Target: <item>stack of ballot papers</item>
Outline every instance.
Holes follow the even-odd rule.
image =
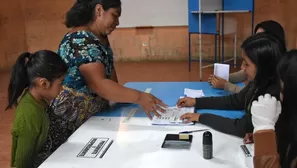
[[[193,113],[195,109],[194,107],[186,107],[180,108],[176,106],[172,106],[165,109],[166,110],[164,113],[158,112],[161,116],[160,117],[154,116],[151,123],[153,124],[151,125],[190,125],[195,124],[192,122],[186,123],[182,120],[180,120],[180,116],[181,116],[186,113]]]
[[[194,89],[185,88],[184,90],[184,94],[186,97],[197,98],[204,97],[205,96],[202,90],[192,90]]]

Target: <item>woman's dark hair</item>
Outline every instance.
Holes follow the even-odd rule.
[[[297,124],[297,105],[296,101],[297,89],[297,50],[295,49],[286,53],[286,54],[280,61],[277,68],[277,72],[280,79],[283,83],[283,90],[282,92],[284,97],[283,102],[283,111],[291,118],[295,118],[296,123],[294,124]],[[296,135],[296,141],[297,139],[297,133]]]
[[[295,102],[294,98],[297,94],[297,50],[295,49],[293,50],[291,50],[285,54],[285,55],[280,61],[277,67],[277,73],[280,79],[284,84],[284,89],[283,91],[285,96],[285,91],[288,91],[286,97],[291,97],[288,95],[292,95],[293,97],[287,100],[290,101]],[[296,109],[293,110],[296,110],[297,108],[297,104],[295,103],[290,103],[290,105],[296,106]]]
[[[34,80],[38,77],[44,78],[51,82],[56,79],[60,77],[66,73],[69,68],[59,55],[54,52],[46,50],[41,50],[32,54],[28,52],[21,54],[17,60],[13,68],[8,89],[8,105],[6,110],[13,107],[13,106],[17,106],[18,102],[17,101],[18,97],[23,93],[24,89],[34,84]]]
[[[101,4],[103,8],[105,11],[111,8],[121,8],[121,1],[119,0],[77,0],[70,10],[67,12],[66,17],[66,23],[65,23],[67,28],[71,28],[81,26],[83,26],[89,23],[94,20],[95,12],[95,8],[97,4]]]
[[[259,28],[262,28],[265,32],[270,34],[276,37],[284,46],[286,49],[286,45],[285,32],[283,28],[280,23],[277,22],[273,20],[267,20],[265,21],[264,21],[256,25],[254,32],[255,33],[257,32]]]
[[[288,167],[292,161],[297,155],[297,110],[296,112],[297,106],[296,98],[297,92],[297,50],[295,49],[286,53],[284,57],[282,57],[278,65],[277,70],[278,75],[280,79],[283,83],[283,91],[282,112],[278,121],[276,128],[278,140],[278,151],[280,154],[283,167]],[[289,149],[287,145],[291,143],[290,147]]]
[[[241,47],[245,53],[248,58],[256,65],[257,69],[256,75],[254,81],[255,85],[258,90],[256,95],[254,96],[257,97],[260,95],[264,95],[267,87],[272,84],[279,84],[276,71],[277,65],[280,59],[284,54],[285,50],[282,46],[281,42],[275,37],[267,33],[263,32],[264,33],[260,33],[253,35],[249,37],[242,43]]]

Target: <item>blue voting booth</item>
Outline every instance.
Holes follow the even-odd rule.
[[[207,34],[214,35],[214,40],[215,52],[214,60],[210,62],[224,62],[224,34],[229,30],[224,30],[225,26],[224,24],[225,20],[224,14],[229,13],[251,13],[251,32],[253,35],[254,19],[254,0],[188,0],[188,41],[189,39],[188,47],[189,53],[188,58],[188,62],[189,72],[191,69],[191,61],[200,61],[200,81],[202,78],[202,62],[205,61],[202,57],[202,39],[201,34]],[[191,34],[200,34],[199,39],[199,60],[192,59],[191,46]],[[220,42],[222,43],[221,49],[222,51],[221,60],[217,60],[217,39],[219,35],[223,35]]]

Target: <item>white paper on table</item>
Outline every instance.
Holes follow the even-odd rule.
[[[197,98],[204,97],[205,96],[202,90],[197,90],[186,88],[184,90],[184,94],[186,97]]]
[[[195,124],[192,122],[188,123],[184,123],[183,120],[180,120],[180,116],[181,116],[186,113],[194,113],[195,108],[193,107],[188,107],[178,108],[177,106],[173,106],[165,109],[166,111],[163,113],[159,112],[159,113],[161,116],[160,117],[154,116],[151,123],[153,124],[151,125],[190,125]]]
[[[215,63],[214,66],[214,75],[222,78],[226,80],[227,81],[229,81],[229,76],[230,66],[229,64],[225,64]]]

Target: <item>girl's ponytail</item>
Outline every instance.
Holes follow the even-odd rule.
[[[26,53],[21,54],[18,59],[17,59],[12,71],[12,72],[8,89],[8,105],[6,109],[6,110],[13,107],[14,106],[16,106],[18,102],[17,101],[19,96],[23,93],[24,89],[28,87],[29,85],[29,80],[26,67],[27,62],[29,61],[32,54],[28,52],[24,52]]]

